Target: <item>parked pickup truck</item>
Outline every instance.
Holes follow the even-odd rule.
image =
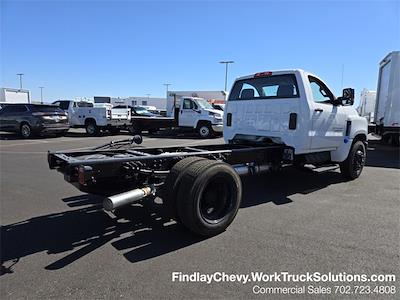
[[[367,122],[365,118],[360,117],[352,106],[354,99],[354,90],[349,88],[343,89],[343,95],[337,98],[323,81],[313,74],[300,70],[284,70],[286,71],[261,72],[236,79],[225,106],[224,131],[225,144],[180,147],[132,148],[133,140],[114,142],[89,151],[57,152],[49,152],[48,157],[49,168],[57,170],[64,174],[64,179],[84,191],[96,194],[109,193],[104,199],[103,206],[105,210],[112,211],[139,201],[153,201],[156,196],[160,197],[169,212],[169,217],[176,219],[195,234],[206,236],[215,235],[225,230],[234,219],[240,206],[242,195],[242,184],[240,176],[250,176],[288,166],[296,166],[324,170],[338,166],[345,179],[353,180],[360,176],[366,160]],[[115,189],[101,190],[108,185]]]
[[[107,130],[113,133],[117,133],[121,129],[130,125],[131,119],[131,111],[127,108],[113,108],[109,105],[95,105],[91,102],[86,101],[58,100],[53,103],[68,113],[68,117],[70,126],[76,128],[85,128],[87,133],[92,136],[96,135],[101,131]]]

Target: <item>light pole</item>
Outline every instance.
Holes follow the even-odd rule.
[[[162,85],[166,86],[166,98],[168,98],[168,87],[172,84],[168,83],[165,83]]]
[[[228,64],[234,63],[234,61],[220,61],[221,64],[225,64],[225,87],[224,91],[228,90],[227,89],[227,82],[228,68]]]
[[[40,88],[41,102],[42,105],[43,103],[43,88],[45,88],[41,86],[38,88]]]
[[[25,74],[21,73],[19,73],[15,75],[19,76],[20,86],[21,91],[22,89],[22,76]]]

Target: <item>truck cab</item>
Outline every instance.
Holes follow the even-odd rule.
[[[352,107],[354,96],[354,89],[344,89],[342,97],[336,98],[325,82],[317,76],[302,70],[296,70],[270,71],[258,73],[236,79],[228,98],[225,110],[224,129],[224,138],[227,143],[233,143],[247,141],[262,142],[266,141],[293,147],[295,156],[305,162],[344,162],[348,157],[354,143],[359,140],[366,144],[367,138],[367,122],[365,118],[359,116],[356,110]],[[365,161],[366,147],[362,152]]]
[[[182,97],[179,102],[179,106],[175,108],[175,117],[177,121],[179,127],[187,127],[191,128],[196,129],[201,137],[208,137],[215,133],[221,133],[223,130],[223,111],[218,110],[214,109],[210,103],[206,100],[202,98],[192,97]]]

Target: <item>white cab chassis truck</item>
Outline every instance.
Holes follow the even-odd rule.
[[[167,99],[167,112],[166,110],[167,117],[175,118],[175,126],[186,129],[196,130],[200,136],[200,137],[205,138],[209,137],[215,134],[221,134],[223,131],[223,111],[214,108],[207,100],[209,98],[225,98],[225,94],[222,92],[207,91],[201,92],[180,91],[182,92],[169,92]]]
[[[112,108],[112,105],[102,104],[95,104],[91,102],[85,101],[59,100],[53,103],[68,113],[69,122],[71,127],[78,128],[85,128],[87,133],[92,136],[99,134],[99,132],[107,130],[113,133],[118,133],[120,129],[124,129],[131,124],[131,110],[128,108]]]
[[[240,206],[242,195],[242,185],[241,176],[249,176],[270,171],[278,171],[281,167],[311,165],[316,169],[339,164],[342,175],[348,180],[353,180],[360,176],[366,159],[367,120],[359,116],[351,105],[354,99],[354,89],[344,89],[342,97],[336,98],[326,84],[316,76],[301,70],[285,70],[287,71],[262,72],[239,78],[235,82],[230,93],[225,110],[224,131],[225,144],[172,147],[140,148],[131,146],[142,141],[138,135],[129,140],[115,141],[88,151],[48,152],[49,167],[64,174],[64,179],[83,191],[104,196],[103,208],[111,212],[136,202],[153,201],[158,196],[166,207],[166,220],[173,218],[194,233],[203,236],[212,236],[223,232],[234,219]]]

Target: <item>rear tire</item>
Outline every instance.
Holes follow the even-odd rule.
[[[99,129],[95,122],[91,121],[86,124],[86,133],[91,136],[95,136],[99,134]]]
[[[350,151],[346,160],[339,164],[341,172],[345,179],[349,180],[353,180],[359,177],[365,164],[366,158],[366,148],[365,144],[361,141],[356,141],[352,146]]]
[[[234,219],[240,206],[242,191],[241,180],[239,176],[231,166],[223,162],[215,161],[205,159],[195,162],[186,168],[179,185],[177,202],[176,206],[179,218],[184,226],[194,233],[203,236],[214,236],[224,231],[231,223]]]
[[[25,123],[22,123],[20,127],[20,135],[24,138],[26,139],[32,137],[33,133],[32,134],[32,130],[29,124]]]
[[[187,169],[190,165],[199,161],[204,160],[204,158],[198,157],[188,157],[179,161],[171,168],[170,172],[166,178],[165,182],[163,186],[164,186],[162,193],[163,203],[165,205],[168,215],[180,222],[177,212],[176,207],[176,200],[179,187],[181,180]]]

